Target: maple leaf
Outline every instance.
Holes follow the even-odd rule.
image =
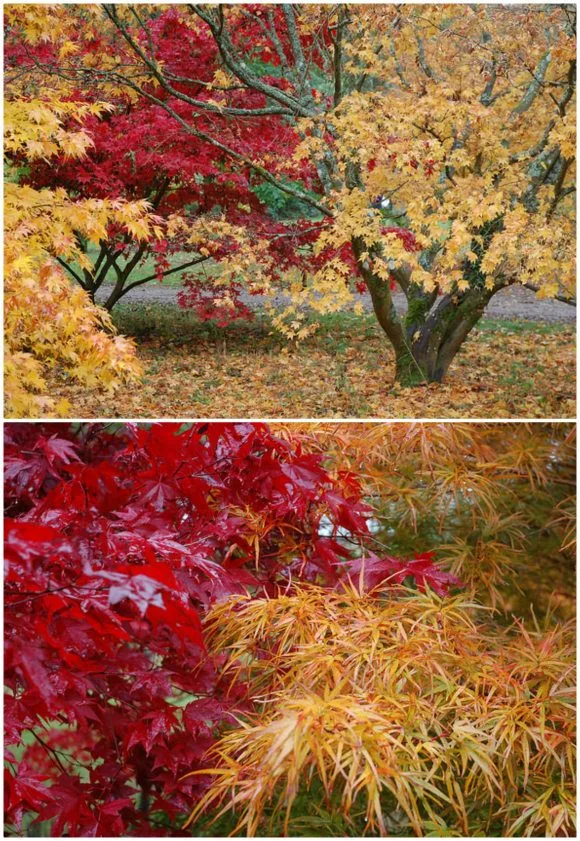
[[[116,573],[113,577],[119,582],[110,586],[108,598],[110,605],[117,605],[125,599],[130,599],[136,606],[143,617],[150,606],[165,608],[159,584],[148,576],[139,574],[123,576]]]
[[[74,461],[80,461],[76,452],[76,448],[73,442],[66,439],[59,438],[55,435],[48,439],[39,442],[48,462],[51,467],[57,462],[64,464],[69,464]]]
[[[381,558],[371,553],[348,563],[347,568],[347,578],[356,584],[361,583],[364,589],[373,590],[383,584],[389,585],[400,584],[411,577],[419,589],[431,589],[440,596],[449,595],[451,589],[463,586],[458,578],[443,570],[434,562],[434,552],[426,552],[409,559],[400,559],[387,556]]]

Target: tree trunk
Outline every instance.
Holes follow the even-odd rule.
[[[490,291],[483,286],[471,287],[462,292],[447,293],[440,298],[436,306],[425,315],[422,324],[418,325],[416,315],[410,316],[414,299],[408,291],[409,312],[405,320],[408,348],[396,350],[397,373],[395,378],[403,385],[416,385],[422,382],[442,382],[457,353],[472,330],[480,320],[490,298],[508,282],[496,284]]]
[[[425,361],[416,357],[412,352],[406,350],[396,355],[396,363],[395,380],[402,385],[407,386],[417,386],[427,382],[431,381]]]
[[[408,301],[408,312],[403,318],[396,312],[389,284],[374,274],[370,267],[370,260],[361,256],[370,252],[361,238],[354,238],[352,244],[359,267],[371,296],[375,315],[393,347],[396,363],[395,380],[405,386],[416,386],[431,382],[442,382],[452,362],[468,335],[481,318],[488,302],[497,291],[511,282],[507,280],[498,280],[490,290],[482,283],[476,283],[465,290],[448,293],[438,297],[437,292],[428,292],[411,281],[411,272],[407,269],[396,269],[393,273]]]

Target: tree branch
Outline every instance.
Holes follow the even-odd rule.
[[[275,100],[298,116],[310,117],[315,116],[316,112],[302,104],[300,100],[277,88],[264,82],[261,78],[254,75],[249,69],[245,62],[237,58],[235,49],[225,26],[225,18],[222,5],[217,8],[221,15],[219,23],[206,11],[207,7],[202,5],[192,4],[189,8],[207,24],[213,35],[225,66],[239,79],[249,87],[262,93],[267,97]]]
[[[572,296],[568,296],[559,294],[554,296],[550,296],[554,299],[573,307],[576,307],[576,298]],[[537,293],[541,288],[530,283],[525,283],[520,285],[524,286],[523,287]]]
[[[252,109],[218,105],[193,98],[170,85],[166,76],[161,72],[157,63],[154,58],[149,58],[130,34],[127,28],[118,17],[115,6],[103,5],[105,12],[111,21],[121,34],[131,48],[146,65],[161,87],[177,99],[181,100],[194,107],[216,113],[225,114],[232,116],[252,117],[270,115],[288,115],[293,112],[287,108],[269,107]],[[136,14],[131,6],[131,10]],[[136,18],[141,22],[139,17]]]
[[[78,273],[65,261],[57,255],[53,255],[56,260],[65,270],[69,272],[72,276],[79,284],[85,291],[89,291],[84,281]]]
[[[513,114],[522,114],[530,108],[534,100],[542,88],[544,80],[551,58],[551,53],[547,52],[540,60],[534,72],[528,69],[532,76],[532,81],[528,87],[524,95],[518,104],[513,110]]]
[[[145,90],[132,81],[118,74],[108,74],[112,79],[113,75],[117,80],[123,83],[162,108],[176,120],[186,132],[214,146],[236,160],[242,162],[279,190],[286,193],[316,209],[327,217],[333,218],[334,215],[330,209],[301,191],[279,181],[268,170],[207,134],[195,128],[188,123],[166,102],[160,99],[153,94]]]
[[[160,274],[165,277],[195,265],[197,265],[210,259],[210,256],[201,256],[178,266],[164,271]],[[131,289],[155,279],[159,276],[155,273],[132,283],[125,287],[125,291],[130,291]]]

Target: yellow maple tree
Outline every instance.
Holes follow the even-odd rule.
[[[55,402],[47,393],[45,373],[57,365],[69,376],[85,386],[113,389],[122,382],[137,376],[140,371],[132,341],[115,334],[109,315],[94,304],[83,290],[72,286],[55,259],[62,255],[82,263],[84,256],[78,242],[81,236],[95,243],[106,235],[106,226],[113,221],[125,226],[136,236],[149,236],[154,226],[145,203],[127,203],[105,200],[74,201],[62,190],[36,190],[18,183],[17,173],[5,185],[4,241],[5,377],[5,413],[12,417],[26,417],[50,414],[66,415],[70,407],[66,401]],[[99,113],[106,107],[98,104],[89,106],[57,99],[16,98],[7,100],[5,111],[5,149],[20,156],[23,162],[58,154],[80,157],[92,143],[82,127],[82,118],[89,113]]]

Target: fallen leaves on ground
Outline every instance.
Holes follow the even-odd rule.
[[[390,346],[375,323],[361,319],[360,330],[349,323],[327,328],[297,346],[290,346],[259,323],[171,338],[150,338],[140,341],[138,353],[146,373],[139,386],[119,390],[113,397],[74,386],[60,373],[51,382],[52,395],[70,400],[72,417],[179,418],[306,418],[311,417],[448,418],[519,418],[575,417],[575,332],[572,326],[508,322],[483,325],[473,333],[452,365],[445,383],[406,388],[394,383],[394,359]]]

